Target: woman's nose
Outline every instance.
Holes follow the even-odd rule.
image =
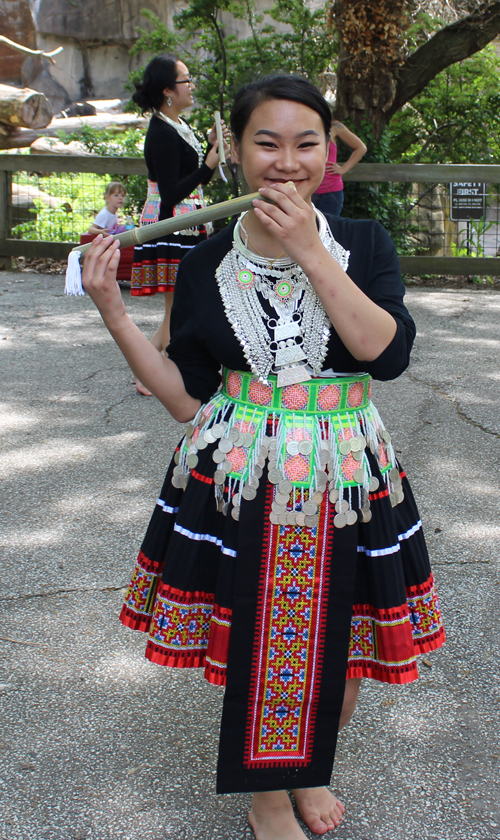
[[[282,149],[276,164],[278,168],[284,171],[291,172],[289,171],[294,171],[299,167],[298,158],[296,152],[292,149]]]

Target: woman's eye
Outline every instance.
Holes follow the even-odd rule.
[[[305,148],[317,146],[320,145],[316,142],[311,141],[307,141],[301,144],[300,144],[299,148]]]
[[[274,148],[276,148],[276,144],[271,141],[260,141],[262,142],[258,142],[257,145],[265,147]]]

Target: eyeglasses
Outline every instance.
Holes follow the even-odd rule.
[[[184,80],[176,81],[175,84],[186,84],[195,85],[195,80],[194,78],[190,76],[189,78]]]

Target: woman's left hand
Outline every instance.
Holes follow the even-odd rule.
[[[322,254],[325,250],[318,233],[315,210],[312,204],[305,201],[292,185],[279,183],[259,190],[262,195],[272,200],[273,205],[258,199],[253,200],[254,210],[258,219],[278,241],[289,256],[305,270],[305,264],[314,259],[314,255]]]
[[[217,139],[217,134],[215,121],[212,127],[207,136],[208,143],[213,146]],[[229,145],[230,137],[230,132],[224,121],[225,120],[221,120],[221,124],[223,132],[224,139]]]

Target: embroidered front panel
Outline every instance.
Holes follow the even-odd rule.
[[[328,564],[324,561],[328,555],[328,500],[326,496],[321,509],[318,526],[309,529],[285,525],[272,525],[264,542],[263,569],[260,583],[254,654],[245,749],[245,763],[250,768],[307,764],[311,757],[317,704],[317,695],[322,665],[328,584]]]

